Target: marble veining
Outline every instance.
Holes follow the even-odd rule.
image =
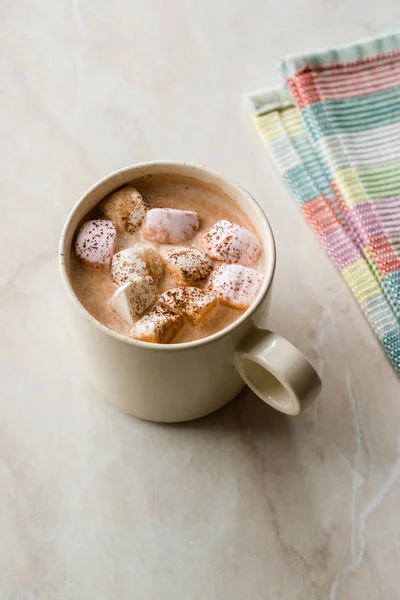
[[[350,41],[391,29],[400,18],[400,5],[392,0],[382,4],[366,1],[362,11],[354,0],[338,3],[316,0],[273,2],[145,0],[33,2],[3,2],[0,8],[1,153],[0,326],[0,599],[5,600],[179,599],[189,600],[397,600],[400,553],[399,503],[400,493],[399,382],[345,285],[324,254],[269,161],[241,103],[245,93],[278,82],[277,65],[284,54]],[[277,241],[278,267],[268,325],[296,343],[321,372],[324,386],[320,400],[297,419],[277,414],[246,390],[225,409],[205,419],[186,425],[163,426],[136,421],[104,404],[87,382],[67,330],[65,297],[57,267],[58,238],[66,215],[79,195],[101,176],[130,163],[160,158],[188,160],[209,166],[239,180],[261,202],[273,226]]]

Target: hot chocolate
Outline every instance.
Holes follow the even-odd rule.
[[[243,211],[215,185],[207,185],[191,178],[162,175],[154,175],[138,179],[112,193],[87,215],[77,231],[71,253],[71,280],[77,296],[88,312],[104,325],[119,333],[139,340],[160,343],[176,343],[189,342],[209,336],[223,329],[241,316],[254,300],[262,284],[264,259],[262,248],[256,232]]]

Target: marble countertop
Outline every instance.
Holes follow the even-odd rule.
[[[261,0],[199,1],[123,0],[36,2],[2,2],[0,27],[2,110],[0,115],[1,147],[0,179],[2,191],[0,273],[1,317],[0,378],[0,596],[2,600],[167,600],[397,600],[399,596],[400,516],[399,382],[341,278],[329,262],[273,168],[242,106],[243,93],[278,82],[277,65],[283,54],[345,42],[387,30],[400,20],[400,4],[390,0],[383,3],[346,1],[308,0],[275,3]],[[163,426],[137,421],[102,403],[85,379],[71,345],[65,321],[66,300],[58,272],[57,245],[63,221],[78,196],[97,179],[115,169],[135,162],[162,158],[194,161],[235,177],[260,201],[272,222],[278,246],[278,269],[269,326],[291,339],[319,366],[325,388],[318,402],[298,419],[274,413],[247,390],[222,411],[192,424]]]

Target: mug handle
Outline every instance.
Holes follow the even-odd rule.
[[[279,411],[289,415],[297,415],[316,399],[321,389],[321,381],[317,373],[301,352],[285,339],[279,335],[267,330],[256,329],[245,340],[235,354],[234,364],[239,374],[245,382],[260,399]]]

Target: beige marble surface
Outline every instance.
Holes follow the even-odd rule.
[[[0,346],[0,599],[5,600],[129,600],[134,599],[213,600],[395,600],[399,599],[400,521],[399,383],[348,291],[309,230],[267,158],[240,102],[244,92],[278,81],[276,65],[283,54],[343,42],[391,28],[400,18],[400,4],[392,0],[380,2],[330,1],[195,0],[33,1],[3,1],[0,5],[1,164]],[[264,206],[276,233],[279,264],[269,325],[293,340],[319,366],[325,387],[319,402],[298,419],[278,415],[246,391],[221,412],[190,425],[160,426],[134,420],[100,402],[82,374],[66,329],[64,295],[58,272],[57,247],[61,225],[78,195],[98,178],[128,163],[161,158],[184,159],[210,166],[240,180]]]

